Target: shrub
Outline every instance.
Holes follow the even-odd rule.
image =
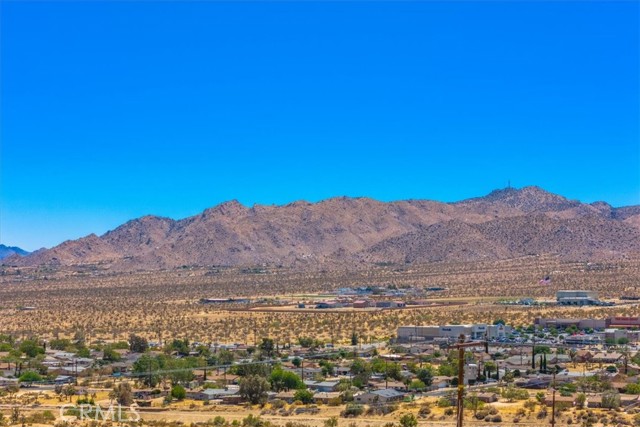
[[[280,399],[276,399],[271,402],[271,407],[275,409],[280,409],[286,406],[286,402]]]
[[[171,392],[171,396],[176,399],[179,400],[183,400],[186,396],[186,391],[184,387],[180,385],[176,385],[172,388]]]
[[[363,406],[358,404],[348,404],[345,408],[341,413],[341,416],[346,418],[353,417],[357,417],[363,414],[364,410]]]
[[[442,408],[446,408],[451,406],[451,401],[450,399],[446,397],[443,397],[439,399],[437,403],[437,406]]]

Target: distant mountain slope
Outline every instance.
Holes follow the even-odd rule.
[[[362,254],[363,259],[370,262],[390,262],[421,263],[441,261],[469,261],[502,259],[541,254],[554,254],[566,259],[598,259],[621,258],[628,254],[636,254],[640,252],[640,231],[622,222],[595,217],[560,219],[541,214],[531,214],[522,216],[497,219],[478,224],[467,224],[456,220],[431,226],[417,232],[413,232],[380,242]]]
[[[209,209],[198,215],[180,220],[150,216],[132,220],[101,236],[92,235],[23,257],[14,256],[4,260],[5,264],[20,265],[105,263],[122,270],[171,268],[183,265],[223,265],[244,266],[264,264],[303,267],[325,265],[341,266],[374,262],[417,262],[506,259],[531,254],[553,253],[571,259],[622,257],[640,253],[640,207],[614,208],[603,202],[586,204],[547,192],[537,187],[496,190],[486,196],[453,203],[412,200],[385,203],[365,198],[334,198],[315,203],[301,201],[282,206],[256,206],[248,208],[233,200]]]
[[[24,256],[29,254],[29,252],[22,249],[18,247],[7,246],[3,244],[0,244],[0,259],[3,259],[13,255],[17,255]]]

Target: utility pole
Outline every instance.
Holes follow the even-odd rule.
[[[464,391],[464,372],[465,362],[464,358],[465,352],[465,348],[472,347],[484,346],[486,352],[488,355],[488,340],[472,342],[465,342],[466,338],[464,334],[461,334],[458,339],[458,343],[451,345],[451,348],[458,348],[458,377],[457,400],[457,418],[456,427],[463,427]]]
[[[465,338],[464,334],[461,334],[459,338],[458,359],[458,383],[457,406],[458,411],[457,416],[457,427],[462,427],[463,423],[464,393],[464,347],[461,346],[464,342]]]
[[[387,361],[385,358],[385,389],[389,388],[388,387],[388,370]]]
[[[552,391],[553,389],[552,400],[552,408],[551,427],[555,427],[555,407],[556,387],[555,379],[556,377],[556,373],[557,369],[555,368],[554,367],[553,374],[553,386]]]
[[[152,382],[151,365],[152,362],[150,357],[148,360],[148,387],[153,387]]]
[[[254,347],[258,348],[257,347],[257,339],[258,341],[257,334],[257,323],[255,318],[253,322],[254,330]]]
[[[536,367],[535,364],[535,347],[536,335],[536,331],[535,322],[533,327],[532,346],[532,368],[534,371]]]

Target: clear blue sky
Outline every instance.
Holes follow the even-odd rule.
[[[615,205],[640,204],[639,97],[639,2],[552,1],[528,3],[512,1],[456,2],[194,2],[3,1],[1,7],[2,170],[0,241],[31,250],[94,232],[100,234],[131,218],[151,213],[180,219],[231,198],[246,204],[280,204],[299,199],[314,201],[334,196],[367,196],[382,200],[421,198],[451,201],[484,194],[511,181],[514,186],[534,185],[584,201],[605,200]]]

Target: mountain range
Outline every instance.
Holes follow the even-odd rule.
[[[19,255],[23,256],[29,254],[29,252],[22,249],[18,247],[9,246],[3,245],[5,244],[0,244],[0,260],[1,260],[8,257],[12,255]]]
[[[184,265],[213,266],[255,266],[266,265],[308,268],[321,266],[344,267],[382,263],[422,263],[448,261],[500,260],[540,254],[552,254],[568,260],[618,259],[640,255],[640,206],[614,207],[604,202],[585,203],[548,192],[538,187],[497,189],[486,196],[450,203],[422,200],[382,202],[367,198],[337,197],[314,203],[300,201],[280,206],[257,205],[246,207],[236,201],[225,202],[194,216],[179,220],[155,216],[147,216],[132,220],[100,236],[93,234],[77,240],[70,240],[50,249],[42,249],[25,256],[13,255],[3,260],[3,264],[17,266],[103,264],[117,270],[149,270],[180,267]]]

